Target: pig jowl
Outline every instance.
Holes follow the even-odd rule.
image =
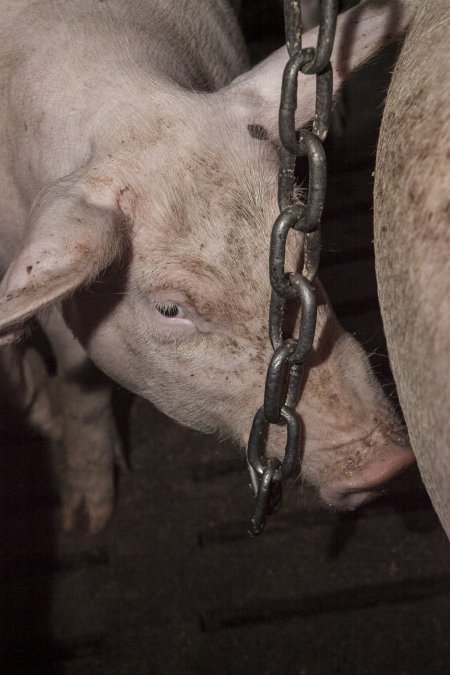
[[[3,265],[0,306],[0,331],[4,343],[16,340],[30,318],[37,314],[58,359],[68,472],[64,501],[66,527],[73,527],[76,509],[85,504],[94,531],[109,518],[112,501],[112,461],[119,451],[106,382],[94,372],[91,360],[105,373],[185,425],[231,437],[244,445],[255,410],[261,405],[266,365],[272,353],[266,332],[270,290],[266,264],[271,225],[276,215],[277,140],[276,127],[279,82],[286,57],[284,48],[244,75],[243,46],[232,14],[224,3],[194,3],[179,16],[162,2],[140,4],[110,1],[107,8],[87,0],[73,7],[63,3],[13,3],[3,0],[5,18],[1,46],[3,83],[0,178],[4,200],[2,216]],[[304,477],[319,487],[326,503],[339,508],[353,508],[377,492],[381,485],[413,460],[395,416],[370,370],[362,348],[341,329],[319,285],[320,298],[317,331],[299,410],[303,422],[302,469]],[[398,3],[399,14],[377,2],[367,2],[340,18],[334,57],[337,87],[343,76],[406,26],[414,3]],[[159,21],[175,32],[181,22],[190,38],[191,62],[186,68],[185,47],[175,40],[160,41]],[[299,121],[310,119],[314,106],[313,84],[306,81],[301,91]],[[288,268],[297,270],[303,242],[298,234],[288,241]],[[281,452],[285,430],[276,428],[269,433],[268,454]],[[46,28],[52,26],[51,52],[43,47]],[[194,11],[204,11],[205,26],[199,28]],[[20,32],[28,38],[17,44],[12,36]],[[146,27],[145,40],[137,25]],[[256,126],[266,132],[253,134]]]

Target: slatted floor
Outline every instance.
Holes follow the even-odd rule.
[[[2,491],[1,615],[2,673],[20,675],[27,673],[140,675],[189,673],[266,674],[441,674],[449,671],[450,548],[416,475],[403,478],[387,496],[356,514],[340,515],[325,510],[310,491],[296,484],[286,493],[283,510],[269,522],[263,538],[251,539],[245,534],[251,505],[243,464],[234,448],[173,425],[144,401],[135,401],[131,417],[132,474],[121,480],[116,516],[108,531],[94,538],[81,535],[62,536],[55,528],[57,502],[47,487],[48,468],[44,446],[35,441],[10,447],[2,465],[2,482],[9,478],[9,491]]]
[[[443,675],[450,672],[450,547],[415,471],[398,481],[393,490],[377,502],[353,514],[341,515],[325,510],[311,490],[296,481],[286,492],[282,511],[269,522],[264,536],[251,540],[245,533],[252,503],[242,459],[235,448],[175,425],[142,400],[133,400],[129,421],[131,474],[120,477],[116,514],[108,530],[97,537],[61,534],[57,528],[58,502],[53,483],[48,449],[42,441],[26,433],[22,426],[2,436],[0,451],[0,672],[4,675],[191,675]],[[389,377],[376,301],[371,244],[371,176],[375,138],[367,135],[366,124],[378,106],[371,97],[376,75],[371,70],[346,92],[348,110],[354,110],[353,99],[365,102],[365,122],[349,113],[345,135],[330,144],[330,202],[325,219],[324,261],[322,275],[344,324],[364,342],[385,382]],[[130,400],[118,391],[123,410]]]

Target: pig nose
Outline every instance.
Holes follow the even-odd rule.
[[[320,496],[325,503],[334,509],[349,511],[379,496],[388,483],[405,471],[416,460],[409,446],[400,446],[390,441],[390,447],[381,455],[376,455],[359,470],[349,477],[341,477],[336,480],[328,480],[320,489]]]

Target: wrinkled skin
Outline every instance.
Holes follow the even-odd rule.
[[[243,47],[231,10],[222,2],[187,3],[174,13],[170,2],[33,2],[1,0],[3,23],[0,33],[2,90],[0,135],[0,181],[2,200],[3,277],[0,302],[0,335],[5,344],[18,339],[29,318],[37,314],[56,355],[61,388],[60,403],[68,470],[63,502],[63,522],[69,530],[74,524],[78,508],[86,506],[92,531],[100,529],[110,516],[113,496],[111,464],[120,451],[109,402],[109,385],[94,369],[92,361],[109,376],[149,400],[184,425],[246,441],[255,410],[262,404],[266,364],[272,354],[267,335],[269,287],[266,265],[270,229],[276,214],[277,137],[276,128],[279,84],[286,57],[284,48],[247,74],[237,76],[246,67]],[[370,371],[362,348],[340,328],[320,286],[317,330],[299,410],[303,423],[302,470],[304,477],[319,487],[326,504],[351,509],[373,496],[383,484],[413,461],[396,419]],[[340,19],[335,50],[336,86],[359,63],[407,26],[414,3],[389,4],[367,3]],[[314,82],[302,77],[299,123],[312,117],[314,102]],[[294,234],[288,246],[287,270],[298,269],[301,240]],[[277,427],[269,434],[268,453],[281,453],[285,430]],[[263,125],[265,132],[254,138],[248,125]],[[315,33],[306,35],[304,44],[314,43]],[[181,25],[186,42],[176,39]],[[51,31],[51,47],[44,35]]]
[[[375,195],[375,244],[380,301],[391,363],[413,448],[425,484],[446,532],[450,536],[450,204],[450,78],[448,66],[448,46],[450,42],[450,7],[447,0],[434,0],[423,4],[405,41],[387,97],[377,156]]]

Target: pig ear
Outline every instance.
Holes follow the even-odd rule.
[[[67,297],[79,287],[89,282],[102,270],[114,261],[124,249],[124,230],[119,211],[112,208],[99,207],[90,202],[83,187],[57,184],[40,194],[36,200],[29,215],[25,239],[21,248],[12,262],[0,286],[0,344],[10,342],[19,335],[24,323],[42,309]]]
[[[397,38],[407,27],[417,7],[416,2],[378,2],[367,0],[338,17],[335,41],[331,59],[333,70],[333,93],[335,94],[343,82],[353,70],[361,65],[377,52]],[[235,79],[226,90],[230,95],[230,104],[236,106],[246,117],[251,127],[257,126],[264,127],[272,141],[278,139],[278,114],[280,102],[281,84],[284,69],[288,61],[288,53],[286,48],[282,47],[252,69]],[[298,103],[296,113],[296,126],[304,126],[312,119],[315,111],[316,78],[300,72],[298,78]],[[302,48],[313,47],[317,44],[318,29],[314,28],[303,35]]]

